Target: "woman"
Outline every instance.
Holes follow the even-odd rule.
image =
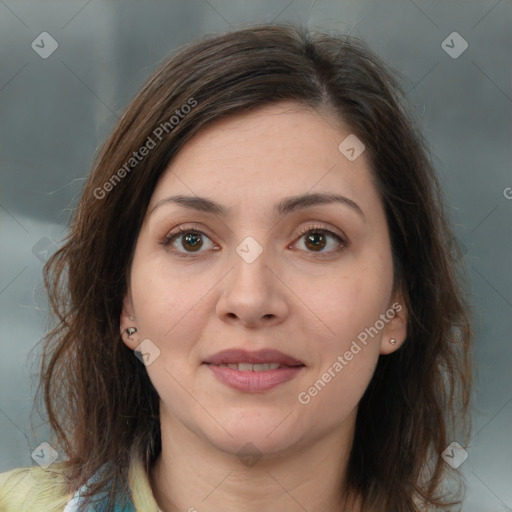
[[[46,284],[60,322],[45,342],[41,381],[50,423],[64,460],[43,468],[21,468],[0,476],[0,510],[215,511],[392,511],[447,510],[457,504],[444,485],[455,473],[440,456],[457,434],[461,444],[469,433],[470,333],[467,310],[456,271],[453,238],[444,213],[439,186],[424,143],[404,109],[399,86],[382,62],[356,39],[309,33],[289,26],[264,25],[204,39],[181,50],[155,72],[128,108],[98,157],[81,198],[68,239],[45,268]]]

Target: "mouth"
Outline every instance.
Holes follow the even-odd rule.
[[[303,362],[279,351],[268,349],[255,352],[250,352],[240,349],[230,349],[218,353],[203,362],[212,372],[216,379],[223,384],[240,391],[249,392],[263,392],[292,379],[306,366]]]

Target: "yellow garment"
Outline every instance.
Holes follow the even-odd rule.
[[[64,479],[62,471],[62,464],[54,463],[46,469],[38,466],[34,466],[16,469],[0,474],[0,512],[61,512],[74,495],[66,493]],[[142,462],[133,459],[129,469],[128,480],[133,502],[137,512],[161,512],[154,498],[147,473]]]

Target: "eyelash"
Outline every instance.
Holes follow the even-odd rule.
[[[180,257],[198,257],[204,251],[192,252],[184,252],[169,248],[175,239],[186,234],[193,233],[197,235],[203,235],[210,239],[210,237],[200,230],[193,227],[184,228],[181,226],[168,233],[160,243],[164,247],[174,254]],[[348,246],[347,242],[339,235],[327,229],[317,225],[307,225],[300,229],[298,240],[307,234],[322,234],[332,238],[340,244],[337,249],[329,251],[320,251],[316,253],[319,257],[323,257],[341,252]],[[315,251],[305,251],[310,253],[315,254]]]

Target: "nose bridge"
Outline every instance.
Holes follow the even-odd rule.
[[[243,323],[254,324],[265,319],[275,318],[281,318],[285,315],[287,307],[286,302],[278,281],[270,270],[268,264],[272,265],[270,258],[270,251],[266,250],[252,237],[247,237],[237,246],[232,258],[232,269],[225,283],[223,293],[218,305],[218,313],[225,318],[238,317]]]
[[[244,291],[255,300],[263,300],[262,296],[268,293],[270,284],[268,279],[269,269],[266,267],[269,259],[269,251],[264,249],[253,237],[246,237],[236,248],[235,253],[232,259],[233,267],[232,278],[229,286],[241,289],[236,292]]]

